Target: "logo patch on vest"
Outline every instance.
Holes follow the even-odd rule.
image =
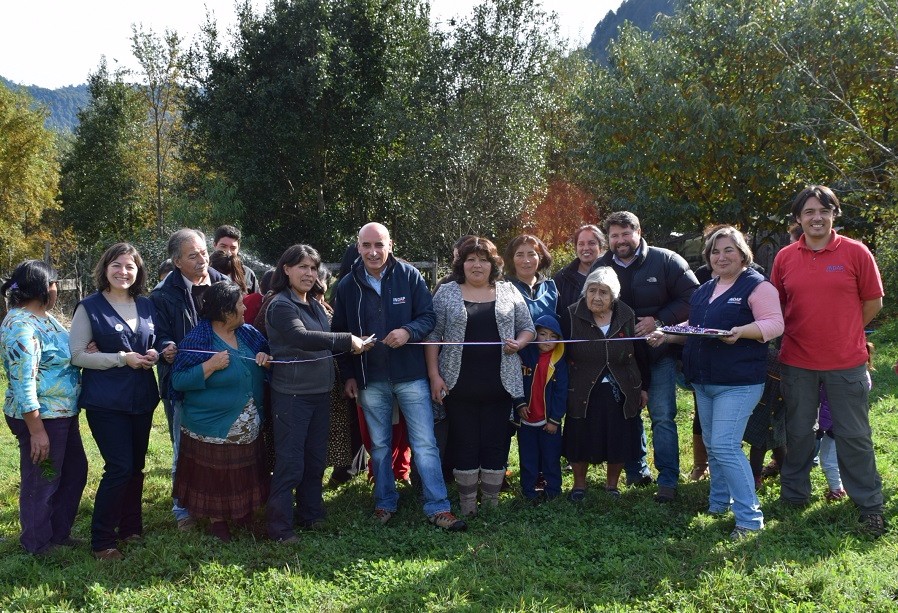
[[[728,299],[727,303],[730,304],[741,304],[742,302],[742,297],[732,297]]]
[[[656,277],[649,277],[645,279],[647,283],[657,283],[658,281]]]
[[[405,304],[406,300],[406,296],[401,296],[397,297],[393,297],[393,303],[394,305],[398,305]]]
[[[826,272],[844,272],[845,268],[844,265],[830,265],[826,267]]]

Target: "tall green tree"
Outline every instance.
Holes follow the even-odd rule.
[[[79,122],[71,149],[63,161],[61,186],[65,220],[73,228],[80,246],[88,250],[104,246],[110,241],[130,239],[154,223],[153,174],[146,155],[148,138],[146,130],[147,105],[141,93],[125,81],[122,71],[109,73],[104,59],[96,72],[90,75],[88,82],[91,98],[89,105],[79,113]]]
[[[47,222],[49,214],[58,209],[57,203],[59,172],[53,135],[44,126],[46,111],[33,108],[33,101],[21,91],[13,91],[0,83],[0,256],[3,267],[7,268],[26,257],[40,257],[43,242],[51,237],[52,233]]]
[[[151,29],[147,30],[132,24],[132,51],[140,66],[140,78],[139,89],[143,94],[149,108],[148,120],[152,138],[153,157],[155,164],[155,193],[156,229],[159,235],[164,234],[165,205],[164,196],[179,177],[175,167],[177,146],[182,138],[183,125],[181,115],[184,100],[182,42],[177,32],[167,29],[161,37]]]

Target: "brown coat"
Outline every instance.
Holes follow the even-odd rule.
[[[567,346],[569,370],[568,417],[579,418],[586,417],[589,397],[594,386],[600,382],[604,371],[609,370],[625,397],[623,409],[625,418],[637,417],[641,409],[640,390],[648,390],[650,381],[648,352],[644,341],[612,341],[606,342],[572,343]],[[619,300],[614,305],[608,336],[604,335],[594,321],[592,312],[587,307],[586,300],[582,298],[568,308],[569,318],[563,331],[567,339],[576,340],[582,339],[595,340],[616,337],[634,337],[635,319],[633,310]]]

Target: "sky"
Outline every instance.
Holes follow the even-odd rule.
[[[205,20],[207,7],[224,32],[235,22],[235,0],[0,0],[0,75],[18,84],[53,88],[84,83],[99,64],[101,56],[105,55],[110,69],[119,66],[131,69],[136,65],[130,50],[131,25],[136,23],[161,35],[167,29],[176,30],[186,42],[195,38]],[[577,45],[586,45],[596,24],[610,11],[618,8],[623,0],[543,0],[543,5],[558,14],[562,35]],[[445,21],[453,17],[469,15],[477,0],[431,0],[431,15],[434,22]],[[263,9],[268,0],[251,0],[252,6]]]

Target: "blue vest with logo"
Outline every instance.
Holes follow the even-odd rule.
[[[144,413],[152,411],[159,402],[158,386],[152,369],[133,369],[127,365],[103,370],[82,368],[82,388],[78,406],[90,410],[99,410],[129,413]],[[154,344],[156,340],[153,318],[155,311],[153,304],[147,297],[135,297],[138,317],[137,330],[133,331],[102,295],[97,291],[80,302],[90,320],[93,340],[101,353],[134,352],[145,354]]]
[[[766,383],[768,344],[749,339],[740,339],[730,346],[716,338],[688,337],[683,354],[683,369],[687,382],[716,385],[749,385]],[[765,280],[763,276],[751,269],[747,269],[738,278],[731,288],[719,296],[712,303],[708,302],[717,284],[717,279],[712,279],[695,290],[691,297],[689,324],[706,328],[729,329],[751,323],[754,319],[748,300],[750,295],[758,285]]]

